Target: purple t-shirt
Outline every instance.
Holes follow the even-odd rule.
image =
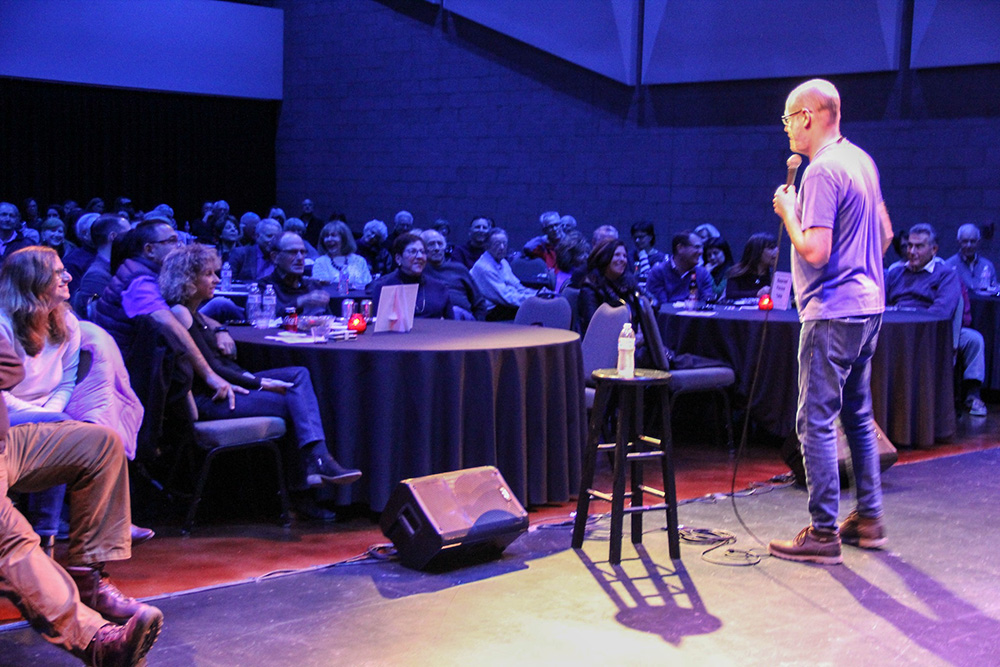
[[[819,268],[812,267],[793,248],[791,267],[800,321],[806,321],[878,314],[884,312],[884,297],[881,240],[881,222],[877,207],[882,201],[878,171],[872,159],[862,150],[845,139],[841,139],[822,148],[804,172],[796,204],[796,210],[803,230],[815,227],[832,228],[832,244],[830,258],[827,264]]]
[[[154,277],[144,275],[134,279],[122,294],[122,306],[125,313],[130,319],[142,315],[150,314],[159,310],[170,309],[163,298],[156,280]]]

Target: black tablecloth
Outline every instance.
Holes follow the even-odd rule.
[[[950,320],[932,320],[922,313],[891,311],[885,314],[876,352],[872,362],[872,391],[874,417],[894,444],[927,446],[954,435],[955,428],[952,331]],[[733,367],[736,374],[738,394],[744,399],[749,395],[760,342],[764,331],[764,313],[756,309],[718,309],[697,314],[683,313],[669,305],[661,307],[658,317],[665,343],[679,353],[693,353],[722,360]],[[795,311],[771,311],[756,389],[751,405],[751,414],[756,423],[777,436],[784,437],[794,432],[797,395],[799,323]]]
[[[972,320],[971,327],[983,334],[985,345],[985,374],[984,387],[991,390],[1000,390],[1000,334],[1000,296],[982,294],[970,292],[970,301]]]
[[[483,465],[497,466],[521,503],[564,502],[578,490],[581,451],[587,434],[583,371],[579,335],[569,331],[493,323],[417,319],[411,333],[366,333],[352,341],[292,345],[263,339],[277,332],[232,327],[241,365],[253,370],[292,365],[308,367],[317,393],[330,449],[342,463],[360,468],[365,475],[357,484],[338,490],[338,503],[361,502],[380,512],[393,488],[402,479]]]

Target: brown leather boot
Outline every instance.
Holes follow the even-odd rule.
[[[150,607],[133,598],[127,597],[112,583],[103,569],[103,563],[86,566],[72,566],[65,568],[78,587],[81,600],[84,604],[96,611],[110,621],[121,624],[125,623],[141,610]]]
[[[162,626],[163,614],[156,608],[148,605],[144,605],[125,625],[107,624],[99,630],[81,657],[91,667],[132,667],[139,664],[155,642]]]

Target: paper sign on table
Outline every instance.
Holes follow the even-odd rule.
[[[782,271],[775,271],[773,278],[773,283],[771,291],[771,296],[774,309],[779,310],[788,310],[791,298],[792,280],[790,272]]]
[[[412,329],[419,284],[410,285],[394,285],[382,287],[376,317],[375,332],[389,331],[402,332],[407,332]]]

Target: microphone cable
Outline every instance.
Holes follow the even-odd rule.
[[[731,505],[735,516],[740,525],[753,540],[762,548],[767,549],[767,545],[750,529],[740,513],[736,501],[736,484],[740,462],[744,454],[747,444],[751,410],[756,392],[769,324],[770,309],[765,309],[761,335],[754,364],[751,385],[747,396],[747,400],[740,440],[734,460],[731,480],[730,495]],[[778,227],[774,270],[772,270],[771,292],[774,286],[777,263],[779,257],[784,225],[783,220]],[[756,556],[757,560],[751,564],[755,564],[764,556],[770,557],[768,553],[758,554],[752,550],[744,551],[729,549],[728,553],[732,555],[745,554],[748,560]],[[795,180],[793,175],[789,180]]]

